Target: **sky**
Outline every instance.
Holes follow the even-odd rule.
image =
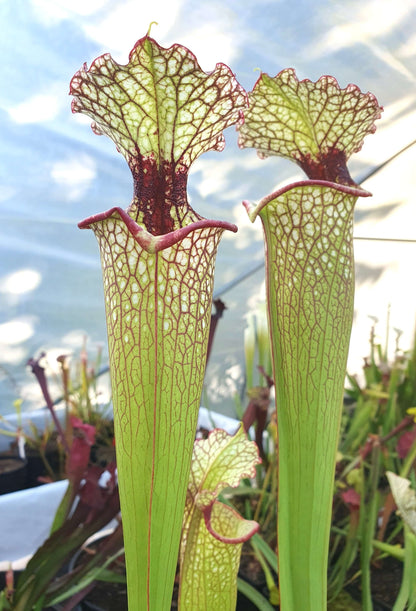
[[[295,67],[298,77],[316,80],[323,74],[332,74],[344,88],[349,82],[374,93],[385,109],[376,133],[368,138],[361,152],[351,160],[350,171],[356,180],[413,141],[415,132],[416,102],[416,6],[412,0],[324,0],[312,3],[308,0],[209,1],[181,0],[143,2],[136,0],[0,0],[1,52],[0,79],[0,414],[11,412],[13,400],[21,395],[25,409],[40,405],[41,398],[25,365],[27,359],[46,349],[52,367],[56,354],[79,350],[85,336],[93,359],[97,347],[107,348],[98,250],[92,233],[78,230],[77,223],[87,216],[116,205],[128,206],[133,186],[127,165],[108,139],[92,134],[87,117],[71,113],[68,93],[71,76],[85,63],[108,51],[118,63],[127,63],[130,49],[151,28],[151,35],[165,48],[177,42],[191,48],[204,71],[212,71],[218,61],[230,65],[240,83],[250,91],[262,70],[273,76],[285,67]],[[205,153],[192,167],[189,182],[189,196],[193,207],[204,216],[232,221],[239,226],[238,240],[224,236],[217,260],[215,290],[228,305],[208,371],[204,399],[213,409],[233,413],[233,393],[242,391],[244,375],[243,336],[247,318],[264,299],[264,271],[260,269],[224,293],[224,287],[260,266],[263,259],[263,241],[260,223],[251,224],[240,202],[245,199],[255,201],[300,174],[291,163],[273,158],[261,161],[252,150],[238,151],[234,127],[225,131],[227,145],[223,153]],[[349,370],[358,373],[367,350],[371,323],[377,318],[377,332],[384,343],[389,328],[390,348],[394,348],[395,329],[402,331],[402,347],[409,348],[414,329],[413,282],[416,245],[414,204],[416,147],[410,148],[364,184],[374,197],[357,202],[355,240],[357,286]]]

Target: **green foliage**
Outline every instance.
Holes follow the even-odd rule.
[[[45,474],[41,476],[41,482],[62,480],[66,477],[65,457],[67,449],[72,444],[73,430],[70,418],[74,417],[96,428],[94,451],[91,459],[94,464],[104,464],[114,460],[114,450],[113,446],[114,430],[110,402],[104,398],[99,382],[101,367],[102,349],[98,348],[95,357],[91,361],[85,340],[79,352],[72,355],[61,355],[57,358],[58,366],[58,373],[56,373],[56,363],[52,363],[46,354],[41,354],[37,360],[31,359],[31,363],[36,363],[43,376],[41,389],[45,403],[39,405],[39,409],[48,406],[50,412],[45,412],[45,422],[42,428],[29,419],[22,418],[23,399],[17,399],[14,403],[17,420],[17,426],[0,415],[0,434],[9,437],[11,441],[11,451],[23,452],[30,457],[39,456],[43,463]]]
[[[416,431],[413,419],[407,411],[416,403],[416,379],[414,365],[414,345],[408,353],[401,352],[397,338],[394,357],[390,362],[387,352],[376,339],[375,325],[372,327],[370,339],[370,356],[364,360],[362,383],[350,376],[347,394],[353,402],[346,405],[344,411],[335,481],[334,507],[331,538],[333,563],[329,578],[329,598],[335,597],[351,574],[350,568],[359,562],[360,569],[353,579],[360,581],[363,595],[363,608],[372,609],[370,576],[383,554],[404,560],[407,554],[407,547],[412,545],[409,539],[405,537],[404,554],[401,546],[403,525],[394,513],[395,505],[387,484],[386,475],[388,471],[405,476],[409,473],[414,481],[413,465],[416,451]],[[357,495],[356,506],[352,505],[344,494],[353,489]],[[349,507],[349,515],[345,515],[345,507]]]
[[[255,473],[255,465],[260,462],[257,445],[247,439],[241,426],[233,437],[221,429],[214,429],[205,440],[195,440],[183,525],[180,555],[180,574],[179,607],[184,611],[231,609],[235,608],[236,598],[236,581],[243,542],[248,540],[258,528],[258,524],[251,520],[245,520],[229,506],[218,501],[217,497],[222,488],[230,486],[236,487],[242,477],[253,477]]]
[[[250,106],[240,127],[240,147],[255,147],[261,157],[276,155],[287,157],[301,166],[309,179],[285,187],[265,197],[255,207],[245,202],[250,221],[261,218],[266,242],[267,300],[279,434],[278,489],[278,522],[280,594],[283,608],[316,611],[326,609],[327,553],[331,516],[333,477],[342,404],[343,385],[353,313],[354,283],[352,237],[353,210],[358,197],[370,195],[352,182],[346,163],[351,154],[361,148],[364,136],[374,131],[374,122],[382,112],[374,96],[362,93],[353,84],[342,90],[334,78],[325,76],[314,83],[306,79],[299,82],[293,70],[288,68],[273,78],[262,73],[249,97]]]
[[[127,160],[134,181],[134,198],[127,210],[115,208],[79,223],[80,228],[93,228],[99,244],[102,264],[113,396],[117,460],[124,529],[129,601],[132,608],[161,610],[169,608],[177,561],[187,484],[207,354],[215,256],[223,229],[237,230],[229,223],[204,219],[189,206],[186,189],[188,169],[198,156],[208,150],[222,150],[225,142],[221,130],[236,123],[248,101],[246,95],[228,67],[220,63],[209,75],[201,70],[193,54],[180,44],[164,49],[148,36],[137,41],[126,66],[118,64],[107,54],[77,72],[71,82],[72,110],[91,116],[95,133],[107,134]]]

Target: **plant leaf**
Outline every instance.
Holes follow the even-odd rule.
[[[279,474],[278,534],[279,540],[279,580],[282,605],[295,609],[322,609],[326,595],[326,569],[313,559],[327,557],[328,540],[332,506],[334,468],[341,411],[346,363],[353,312],[354,274],[352,252],[352,221],[357,189],[342,187],[327,182],[306,181],[280,190],[277,197],[255,207],[262,221],[267,245],[267,291],[273,354],[275,384],[278,430]]]
[[[138,41],[129,56],[129,63],[124,66],[116,63],[108,53],[96,59],[88,70],[86,65],[72,78],[69,92],[74,96],[72,112],[82,112],[94,119],[93,128],[96,133],[104,133],[112,139],[129,164],[134,180],[134,198],[129,210],[129,215],[155,235],[172,231],[201,218],[188,205],[186,193],[187,173],[193,161],[202,153],[209,150],[222,150],[224,146],[223,130],[237,121],[243,108],[247,106],[247,95],[226,65],[220,63],[210,75],[202,71],[192,53],[184,47],[176,44],[168,49],[161,48],[152,38],[146,36]]]
[[[407,479],[399,476],[392,472],[386,472],[386,473],[394,499],[397,505],[400,515],[405,523],[406,523],[414,534],[416,534],[416,492],[410,488],[411,482]]]
[[[308,80],[299,82],[293,69],[283,71],[274,78],[262,74],[249,97],[250,106],[240,127],[240,147],[255,146],[261,156],[278,155],[291,159],[301,166],[309,178],[284,187],[265,197],[255,207],[244,201],[250,220],[261,217],[265,235],[269,328],[271,333],[279,441],[278,506],[279,582],[282,608],[305,609],[325,609],[327,602],[327,559],[333,495],[333,478],[341,413],[345,371],[353,313],[354,279],[353,238],[353,210],[358,197],[371,195],[353,183],[345,163],[350,155],[361,148],[364,136],[374,131],[374,121],[380,117],[381,108],[372,94],[362,94],[354,84],[342,90],[334,78],[325,75],[315,83]]]
[[[242,543],[246,541],[258,530],[259,526],[257,522],[245,519],[236,511],[233,508],[218,501],[214,501],[214,503],[203,510],[204,521],[208,532],[218,540],[224,543]]]
[[[218,428],[212,431],[207,439],[195,442],[185,513],[180,556],[180,579],[179,606],[182,611],[199,609],[231,611],[235,609],[237,575],[243,542],[249,539],[258,529],[258,523],[244,519],[232,508],[215,500],[221,489],[225,487],[236,487],[242,477],[253,477],[255,473],[255,466],[260,460],[256,443],[248,441],[242,425],[233,437]]]
[[[227,487],[237,487],[242,477],[255,477],[255,465],[261,462],[258,453],[258,449],[255,443],[248,441],[241,425],[236,434],[232,436],[222,429],[213,429],[207,439],[198,440],[195,442],[188,491],[200,509],[207,507],[216,499],[221,490]]]
[[[189,205],[186,191],[188,168],[198,155],[209,149],[221,150],[224,144],[222,130],[239,119],[241,109],[247,105],[247,96],[228,68],[220,63],[211,74],[203,73],[190,50],[177,44],[166,50],[148,37],[143,37],[135,46],[126,66],[119,65],[107,54],[94,61],[89,70],[85,66],[72,78],[73,112],[85,112],[94,119],[94,132],[107,134],[125,157],[133,174],[134,186],[133,199],[128,209],[114,208],[85,220],[78,226],[93,229],[99,242],[103,272],[114,408],[117,459],[125,545],[129,604],[132,608],[164,610],[170,607],[195,430],[205,368],[216,250],[224,229],[237,230],[231,223],[202,219]]]
[[[316,83],[306,79],[299,82],[294,70],[289,68],[281,71],[274,79],[266,74],[261,75],[249,96],[250,108],[244,115],[244,123],[239,126],[240,136],[239,143],[240,147],[252,147],[257,149],[260,156],[277,155],[288,158],[298,163],[311,179],[319,179],[346,184],[354,184],[346,167],[346,162],[351,154],[360,150],[365,136],[375,131],[374,121],[380,117],[382,109],[372,93],[363,94],[357,86],[349,84],[344,90],[340,88],[335,78],[323,75]]]

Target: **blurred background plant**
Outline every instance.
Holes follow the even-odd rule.
[[[122,529],[120,520],[90,557],[83,564],[67,567],[71,558],[88,540],[118,517],[120,508],[116,467],[115,462],[108,464],[105,468],[90,464],[90,453],[94,442],[95,430],[93,426],[83,424],[79,419],[72,417],[71,425],[74,431],[73,441],[66,457],[66,473],[68,480],[68,487],[56,512],[49,537],[33,555],[18,578],[10,570],[6,576],[6,586],[0,594],[0,611],[16,611],[41,610],[66,600],[64,609],[72,609],[94,586],[97,580],[125,583],[125,578],[107,570],[107,566],[118,558],[123,551]]]
[[[400,331],[396,330],[394,357],[389,360],[389,328],[384,345],[376,337],[376,320],[370,332],[370,356],[364,359],[363,381],[359,382],[356,377],[348,376],[349,387],[346,391],[346,401],[339,446],[339,457],[336,472],[331,548],[331,572],[329,578],[329,596],[333,599],[344,586],[357,584],[361,592],[363,609],[372,609],[372,599],[389,597],[385,608],[392,608],[400,585],[403,561],[406,553],[404,545],[403,523],[396,513],[396,507],[386,476],[387,470],[410,479],[415,485],[416,429],[414,419],[416,400],[416,340],[410,350],[405,352],[400,349]],[[406,607],[394,606],[395,611]]]
[[[95,441],[91,454],[91,460],[93,464],[103,465],[114,460],[114,434],[111,401],[105,398],[98,382],[98,377],[109,370],[101,365],[102,349],[99,347],[92,363],[89,357],[85,339],[80,351],[77,355],[61,355],[57,357],[58,374],[51,372],[56,371],[56,367],[51,367],[47,355],[43,352],[37,359],[31,358],[28,363],[39,384],[44,402],[44,418],[40,414],[38,409],[31,419],[31,413],[22,414],[23,400],[19,398],[14,402],[15,418],[0,416],[0,434],[10,439],[8,453],[23,456],[29,459],[28,487],[42,483],[59,480],[65,478],[65,456],[72,442],[73,432],[71,418],[77,418],[85,424],[89,424],[95,427]],[[49,387],[53,384],[57,398],[52,399]]]
[[[69,610],[92,589],[98,579],[125,582],[125,578],[107,570],[107,566],[116,560],[123,551],[122,527],[120,522],[84,563],[67,571],[67,563],[89,538],[118,517],[120,507],[114,447],[113,423],[110,403],[101,401],[101,394],[98,389],[96,372],[100,370],[101,354],[99,350],[94,364],[90,367],[85,343],[78,357],[59,356],[61,396],[53,402],[49,390],[46,356],[42,354],[28,363],[41,389],[49,416],[43,429],[29,421],[25,426],[20,411],[20,401],[16,401],[18,427],[11,431],[11,425],[0,432],[14,438],[14,442],[27,454],[38,452],[46,471],[36,479],[38,484],[67,478],[68,486],[54,517],[49,537],[31,558],[21,575],[16,579],[11,570],[6,577],[6,587],[0,595],[0,610],[15,610],[41,609],[65,600]]]

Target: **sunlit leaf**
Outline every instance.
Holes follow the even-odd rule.
[[[181,611],[214,610],[231,611],[235,609],[236,597],[236,582],[242,546],[259,528],[256,522],[243,519],[234,509],[215,500],[222,488],[231,486],[236,487],[242,477],[254,477],[255,467],[260,461],[256,444],[248,440],[241,426],[239,430],[233,437],[219,429],[212,431],[207,439],[195,442],[186,506],[181,546],[181,581],[179,599]]]
[[[202,153],[209,150],[222,150],[224,146],[223,130],[237,121],[243,108],[247,107],[247,95],[226,65],[220,64],[209,74],[202,71],[192,53],[184,47],[176,44],[168,49],[162,48],[151,37],[144,37],[137,42],[129,57],[128,65],[119,65],[108,53],[96,59],[89,68],[85,65],[71,80],[70,92],[74,97],[72,104],[73,112],[82,112],[94,119],[93,128],[95,132],[107,134],[114,142],[129,164],[134,180],[134,199],[129,210],[130,216],[154,235],[166,233],[200,219],[187,202],[186,186],[188,171],[193,161]]]
[[[340,88],[335,78],[328,76],[321,77],[316,83],[306,79],[299,82],[293,69],[286,69],[273,78],[265,74],[261,75],[249,96],[250,108],[245,115],[245,122],[240,127],[240,147],[256,147],[260,156],[277,155],[291,159],[299,164],[310,178],[326,180],[348,184],[352,183],[346,167],[346,161],[351,154],[361,149],[364,137],[375,130],[374,121],[380,117],[381,109],[372,93],[363,94],[357,86],[349,85],[344,89]]]
[[[400,515],[404,521],[409,527],[414,534],[416,534],[416,492],[410,488],[411,484],[408,479],[401,477],[394,473],[388,471],[386,473],[394,499],[398,508]]]
[[[110,136],[126,159],[133,174],[133,199],[128,209],[114,208],[86,219],[79,227],[93,229],[99,242],[103,272],[114,410],[117,460],[125,542],[129,604],[132,608],[164,610],[170,607],[193,444],[205,366],[211,309],[214,265],[217,247],[224,229],[237,230],[231,223],[203,219],[189,206],[186,189],[189,166],[199,155],[208,150],[220,150],[224,147],[223,129],[236,122],[247,103],[247,96],[228,67],[219,63],[211,74],[203,73],[190,50],[177,44],[165,50],[147,35],[136,43],[127,65],[119,65],[107,54],[95,60],[89,69],[85,66],[72,78],[73,111],[86,113],[94,120],[93,130]]]
[[[242,477],[255,477],[255,465],[260,461],[256,444],[248,440],[241,427],[234,436],[229,435],[226,431],[219,429],[212,431],[206,440],[202,439],[195,442],[190,476],[189,491],[200,509],[211,504],[224,487],[237,487]]]
[[[357,197],[371,195],[353,183],[345,163],[350,155],[361,148],[364,136],[374,131],[374,121],[379,118],[381,110],[373,94],[364,94],[353,84],[342,90],[334,78],[325,75],[315,83],[308,80],[299,81],[291,68],[272,78],[263,73],[249,96],[250,105],[240,126],[240,147],[256,147],[260,156],[277,155],[290,159],[302,167],[309,179],[285,186],[265,197],[255,206],[243,202],[252,221],[261,216],[265,235],[269,327],[271,332],[278,429],[278,523],[279,579],[282,608],[324,610],[327,604],[326,590],[328,546],[333,500],[333,479],[343,395],[345,372],[353,314],[354,283],[353,234],[353,213]]]

